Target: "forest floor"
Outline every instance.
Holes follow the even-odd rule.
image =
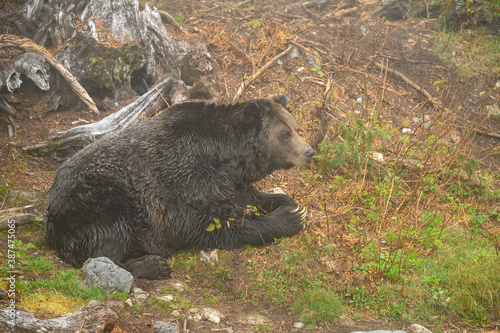
[[[290,45],[296,46],[247,87],[240,101],[284,93],[306,139],[311,142],[323,119],[330,119],[330,130],[311,168],[277,172],[256,186],[263,191],[278,186],[308,209],[309,227],[298,236],[263,247],[219,252],[219,262],[215,267],[201,262],[197,251],[185,251],[170,259],[175,272],[171,281],[136,281],[134,285],[149,293],[148,303],[134,300],[134,307],[124,306],[115,332],[155,332],[154,325],[158,320],[175,322],[192,332],[214,332],[232,328],[234,332],[264,331],[285,332],[312,330],[320,332],[348,332],[356,330],[403,329],[416,322],[439,332],[492,331],[500,329],[499,292],[490,295],[492,305],[479,296],[476,308],[468,308],[459,296],[461,286],[446,281],[452,277],[428,272],[459,246],[454,234],[477,242],[467,247],[487,250],[485,267],[499,264],[500,140],[488,134],[499,133],[499,115],[487,114],[500,104],[499,49],[498,37],[489,37],[477,31],[462,31],[463,40],[440,30],[437,19],[420,17],[391,22],[375,14],[380,7],[365,1],[338,10],[341,4],[334,2],[318,11],[301,7],[285,10],[283,1],[239,1],[188,0],[148,2],[173,15],[189,33],[182,34],[169,25],[165,26],[171,36],[192,46],[206,42],[213,61],[212,90],[220,102],[231,103],[241,83]],[[49,139],[54,133],[74,127],[82,118],[93,123],[131,101],[117,101],[97,115],[77,107],[45,113],[51,95],[28,81],[9,98],[16,101],[16,139],[9,139],[5,124],[0,120],[0,207],[3,216],[13,207],[30,206],[22,211],[41,219],[19,228],[19,251],[27,256],[19,278],[26,281],[55,279],[71,269],[44,245],[43,230],[44,207],[56,169],[48,159],[28,156],[22,148]],[[87,304],[89,296],[67,296],[67,290],[45,297],[21,290],[18,303],[41,317],[53,317]],[[189,318],[191,308],[213,307],[225,315],[219,325]],[[341,305],[313,299],[309,308],[297,305],[312,290],[339,297]],[[175,301],[166,307],[153,300],[156,296],[173,293]],[[30,268],[25,265],[36,257],[51,263]],[[0,252],[6,262],[7,237],[0,237]],[[489,38],[495,42],[497,54],[484,51]],[[317,308],[338,306],[341,310],[328,316],[329,311]],[[248,314],[260,314],[261,321],[249,321]],[[294,328],[294,322],[305,321],[307,328]],[[182,292],[171,286],[178,281],[184,285]],[[339,313],[354,320],[338,322]],[[482,288],[497,281],[494,276]],[[84,277],[78,270],[75,279]]]

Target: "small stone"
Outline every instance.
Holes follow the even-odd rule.
[[[169,323],[161,321],[159,321],[154,325],[154,329],[155,327],[157,333],[179,333],[180,331],[179,327],[174,323]]]
[[[161,296],[157,297],[157,300],[164,302],[168,302],[166,303],[173,301],[174,297],[175,296],[169,295],[163,295],[165,296]]]
[[[488,115],[491,116],[500,116],[500,108],[498,104],[495,104],[491,105],[485,106],[485,109]]]
[[[298,49],[297,46],[292,46],[294,47],[290,50],[289,55],[291,59],[294,59],[299,58],[300,54]]]
[[[236,315],[234,317],[236,321],[242,323],[247,324],[252,326],[269,323],[272,322],[270,319],[260,314],[255,312],[250,312],[252,313],[240,313]]]
[[[423,326],[422,326],[418,324],[411,324],[409,330],[412,333],[432,333],[432,332]]]
[[[343,315],[339,317],[339,325],[343,326],[352,327],[356,326],[355,322],[349,317],[345,315]]]
[[[199,255],[200,253],[200,259],[201,261],[211,265],[211,266],[215,266],[215,265],[218,261],[218,250],[216,249],[212,250],[211,249],[210,253],[205,252],[204,250],[200,250]]]
[[[232,328],[227,328],[226,331],[228,333],[233,333],[234,332]]]
[[[173,310],[170,315],[172,316],[170,317],[177,318],[175,319],[180,318],[180,314],[179,310]]]
[[[304,327],[306,325],[302,322],[295,322],[294,325],[294,327],[300,329]]]
[[[277,61],[276,59],[276,64],[279,65],[283,65],[283,63],[279,58]]]
[[[425,130],[429,130],[431,126],[431,122],[430,117],[429,115],[424,115],[424,121],[423,126]]]
[[[134,294],[135,293],[142,293],[144,292],[141,288],[135,287],[133,289]]]
[[[111,293],[117,290],[121,290],[127,293],[130,291],[133,281],[133,277],[131,273],[113,263],[108,257],[100,257],[98,258],[93,258],[89,259],[84,263],[82,268],[86,276],[86,282],[88,286],[95,285],[101,287],[105,292]]]
[[[191,308],[188,310],[188,311],[193,314],[198,313],[199,311],[199,309],[195,307]]]
[[[497,81],[495,85],[496,87],[500,88],[500,81]]]
[[[360,31],[363,36],[365,36],[367,32],[366,26],[365,28],[362,24],[362,26],[360,26]]]
[[[134,293],[134,298],[139,301],[145,301],[147,299],[148,295],[146,292],[138,292]]]
[[[132,308],[133,307],[133,303],[131,299],[130,298],[125,301],[125,302],[128,306]]]
[[[104,302],[105,305],[113,311],[118,314],[121,312],[124,307],[125,303],[120,299],[116,297],[112,296],[107,296]]]
[[[183,284],[179,282],[175,283],[173,283],[172,286],[174,288],[177,290],[182,292],[183,290],[184,292],[184,284]]]
[[[414,134],[414,131],[410,128],[403,128],[402,131],[403,134]]]
[[[384,158],[382,154],[377,152],[369,152],[368,155],[369,156],[374,160],[377,162],[384,163],[386,163],[385,162]]]
[[[221,320],[222,315],[221,314],[218,310],[211,308],[205,308],[201,310],[201,316],[203,320],[206,320],[212,322],[216,324],[219,324]]]
[[[286,195],[285,191],[281,188],[279,187],[275,187],[273,188],[272,188],[266,191],[267,194],[284,194]]]
[[[119,107],[119,103],[118,102],[114,102],[114,106],[117,107]]]

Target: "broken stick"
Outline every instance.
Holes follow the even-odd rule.
[[[425,90],[422,86],[419,86],[399,71],[389,68],[381,64],[374,60],[374,64],[381,69],[387,71],[387,72],[395,75],[402,79],[415,89],[423,94],[428,100],[430,102],[435,105],[439,107],[438,101],[430,95],[430,93]]]
[[[235,103],[239,98],[242,94],[245,88],[251,84],[267,69],[278,60],[278,59],[286,54],[291,51],[294,46],[293,44],[290,44],[288,48],[273,58],[268,62],[258,71],[254,74],[246,79],[240,86],[238,90],[233,99],[233,103]]]
[[[0,48],[7,47],[15,47],[26,52],[32,52],[41,55],[51,66],[55,68],[68,83],[72,89],[90,109],[93,113],[100,114],[94,102],[83,87],[78,82],[68,70],[59,62],[44,48],[38,45],[28,38],[6,34],[4,35],[0,35]]]

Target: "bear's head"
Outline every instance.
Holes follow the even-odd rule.
[[[299,127],[296,121],[293,117],[286,109],[287,100],[285,96],[281,95],[273,101],[266,99],[258,99],[247,102],[244,106],[243,115],[246,124],[251,127],[255,137],[255,146],[258,156],[259,167],[269,173],[275,170],[282,169],[288,169],[294,166],[302,167],[307,166],[312,162],[312,158],[315,152],[299,135]]]

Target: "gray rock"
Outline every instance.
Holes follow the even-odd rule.
[[[293,59],[299,58],[300,54],[298,49],[297,46],[294,46],[289,53],[290,58]]]
[[[304,327],[306,325],[302,322],[295,322],[294,325],[294,327],[300,329]]]
[[[345,315],[341,315],[339,319],[339,325],[343,326],[352,327],[356,326],[356,325],[353,320],[349,317]]]
[[[172,301],[173,301],[174,297],[175,296],[169,295],[163,295],[165,296],[161,296],[157,297],[157,300],[163,302],[168,303]]]
[[[221,313],[217,310],[212,308],[203,308],[201,311],[201,315],[203,320],[205,320],[218,324],[220,323],[222,317],[223,317]]]
[[[418,324],[411,324],[410,327],[409,332],[412,333],[432,333],[432,332],[423,326],[422,326]]]
[[[234,320],[241,323],[247,324],[252,326],[262,324],[273,322],[270,319],[258,313],[250,312],[252,313],[240,313],[234,316]]]
[[[84,263],[82,268],[86,276],[86,282],[89,286],[94,285],[102,287],[103,290],[110,293],[119,290],[129,293],[133,282],[133,277],[131,273],[113,263],[109,258],[103,257],[98,258],[90,258]]]
[[[180,333],[180,330],[176,323],[169,323],[161,321],[159,321],[154,325],[154,329],[155,328],[157,333]]]
[[[485,109],[488,115],[491,116],[500,116],[500,108],[498,104],[495,104],[491,105],[485,106]]]
[[[118,314],[121,312],[125,305],[125,302],[118,298],[113,296],[107,296],[104,302],[105,305],[113,311]]]
[[[177,282],[172,284],[172,287],[176,289],[176,290],[181,292],[184,291],[185,287],[185,285],[184,284],[180,282]]]

